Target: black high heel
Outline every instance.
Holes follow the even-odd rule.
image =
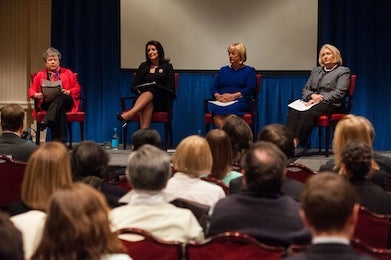
[[[125,120],[121,115],[121,113],[117,113],[116,118],[117,116],[117,119],[121,122],[122,126],[122,128],[126,127],[130,121]]]

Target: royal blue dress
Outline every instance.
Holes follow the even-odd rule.
[[[211,94],[213,97],[215,93],[223,94],[224,93],[230,93],[241,92],[242,98],[236,99],[239,101],[229,106],[219,106],[214,104],[208,103],[209,111],[214,115],[227,115],[231,114],[240,115],[244,115],[246,111],[248,111],[250,107],[251,98],[255,92],[256,86],[256,72],[254,68],[249,66],[245,66],[240,69],[236,70],[233,69],[229,66],[225,66],[221,68],[216,77],[213,85],[211,88]]]

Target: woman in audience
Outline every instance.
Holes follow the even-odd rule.
[[[211,206],[212,207],[217,201],[225,196],[223,189],[219,186],[207,182],[200,179],[200,176],[210,173],[212,165],[212,155],[208,143],[204,138],[197,135],[192,135],[182,140],[177,147],[172,159],[173,167],[176,172],[168,181],[165,191],[169,196],[186,199],[192,201]]]
[[[26,168],[25,174],[22,185],[21,194],[21,201],[12,204],[10,209],[11,213],[18,214],[10,218],[16,226],[23,234],[25,257],[29,258],[33,252],[41,236],[43,226],[46,216],[46,210],[49,198],[55,190],[70,188],[72,184],[70,158],[67,147],[63,143],[57,142],[47,142],[40,145],[36,151],[29,157]]]
[[[349,142],[342,148],[341,165],[341,169],[340,174],[350,181],[355,188],[359,196],[361,205],[376,213],[383,214],[391,214],[391,195],[369,180],[373,172],[371,170],[371,166],[373,158],[373,153],[372,148],[370,145],[360,142]]]
[[[48,204],[47,217],[43,233],[42,239],[36,251],[31,259],[35,260],[42,259],[75,259],[130,259],[128,255],[124,254],[125,249],[115,233],[112,233],[108,216],[109,209],[107,204],[103,195],[88,185],[80,182],[75,184],[71,189],[56,191],[52,196]]]
[[[90,185],[105,195],[108,203],[112,207],[119,206],[118,199],[127,193],[127,190],[117,186],[107,183],[109,176],[108,164],[109,162],[109,156],[105,150],[96,143],[89,141],[83,141],[73,151],[71,155],[71,164],[74,181],[81,181]]]
[[[372,140],[370,134],[366,125],[360,117],[350,114],[349,114],[339,121],[335,129],[333,144],[334,160],[330,160],[325,164],[320,167],[319,171],[334,171],[341,174],[342,151],[343,147],[349,142],[354,141],[361,142],[368,145],[372,146]],[[371,178],[373,182],[381,187],[385,190],[388,190],[388,185],[387,176],[385,172],[380,170],[378,165],[372,158],[371,169],[374,172]]]
[[[246,59],[246,49],[243,43],[234,43],[229,45],[227,49],[229,57],[230,66],[221,67],[216,77],[213,85],[211,88],[211,93],[215,100],[225,103],[235,101],[233,104],[221,106],[221,105],[209,103],[209,107],[210,111],[213,115],[215,125],[220,129],[223,125],[227,116],[234,114],[235,115],[242,115],[249,110],[251,98],[256,88],[256,73],[253,67],[245,65]]]
[[[230,137],[233,154],[233,169],[239,171],[241,168],[240,164],[242,156],[246,153],[250,146],[253,142],[253,135],[252,131],[250,127],[240,116],[232,115],[227,118],[222,128],[228,135]]]
[[[212,159],[213,159],[211,172],[208,176],[216,178],[220,180],[227,186],[228,186],[231,180],[243,175],[239,172],[233,170],[232,161],[233,159],[232,154],[232,150],[230,138],[226,132],[220,129],[213,129],[207,133],[205,137],[209,145],[212,155]]]

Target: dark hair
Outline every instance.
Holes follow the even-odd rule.
[[[232,151],[231,142],[230,138],[226,132],[220,129],[212,129],[206,134],[205,138],[209,145],[212,155],[213,160],[211,172],[209,176],[214,177],[219,179],[223,179],[227,175],[228,171],[232,169],[232,162],[233,160],[232,155]]]
[[[85,177],[90,176],[94,176],[102,178],[106,180],[108,179],[108,169],[109,157],[106,151],[96,143],[89,141],[84,141],[77,145],[74,149],[71,155],[71,164],[73,176],[74,180],[79,180]]]
[[[287,158],[285,155],[277,146],[270,142],[258,141],[252,145],[243,158],[242,165],[247,186],[249,190],[268,194],[273,193],[280,193],[287,163]]]
[[[342,152],[342,162],[345,166],[346,172],[348,179],[353,179],[362,180],[366,178],[371,172],[371,168],[373,156],[372,147],[362,142],[349,142],[343,147]]]
[[[258,140],[261,141],[267,141],[273,143],[283,151],[288,158],[292,158],[295,154],[294,139],[294,134],[287,128],[283,125],[279,124],[269,124],[271,125],[266,125],[261,131],[258,136]]]
[[[159,64],[166,63],[170,61],[170,59],[165,58],[164,50],[163,47],[160,42],[159,42],[155,40],[150,40],[152,41],[147,42],[145,46],[145,52],[146,60],[149,64],[150,62],[148,55],[148,45],[152,45],[155,46],[158,52],[159,56]]]
[[[23,124],[24,116],[24,111],[22,107],[20,105],[16,104],[6,104],[8,105],[4,105],[1,109],[1,126],[3,131],[16,131],[20,129]]]
[[[133,150],[138,150],[141,146],[145,144],[149,144],[160,148],[161,142],[161,138],[159,133],[157,130],[149,128],[144,128],[146,129],[140,129],[133,133],[131,137],[133,148]]]
[[[341,230],[346,224],[353,211],[354,206],[358,201],[358,196],[353,186],[346,180],[344,178],[333,173],[320,173],[313,176],[306,182],[301,193],[301,203],[306,217],[310,224],[314,227],[316,231],[324,231]]]
[[[4,259],[23,260],[24,258],[24,254],[22,234],[21,233],[10,220],[8,215],[0,211],[0,235],[1,239],[0,248],[0,259]]]

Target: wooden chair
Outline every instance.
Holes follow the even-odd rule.
[[[164,123],[164,132],[165,138],[164,140],[166,148],[168,144],[172,147],[173,141],[173,133],[172,122],[173,110],[174,96],[168,100],[168,107],[167,111],[153,111],[151,123]],[[129,111],[135,101],[135,97],[127,97],[120,97],[120,103],[121,111],[124,112]],[[126,149],[127,141],[127,134],[128,124],[123,127],[123,148]],[[179,78],[179,73],[175,73],[175,80],[174,87],[175,93],[177,90]],[[130,122],[140,122],[140,116],[137,114],[131,118]],[[168,142],[168,138],[170,138],[169,140]]]
[[[256,83],[256,88],[251,101],[251,106],[249,111],[242,116],[243,120],[251,126],[254,136],[255,136],[256,132],[255,119],[256,121],[257,113],[257,101],[258,101],[257,97],[260,90],[262,77],[262,74],[256,74],[257,84]],[[208,101],[212,100],[210,99],[206,99],[208,100],[204,100],[204,122],[206,131],[207,133],[210,129],[210,125],[215,123],[214,122],[212,113],[210,113],[208,107]]]
[[[333,113],[326,115],[321,115],[318,119],[317,125],[319,130],[319,152],[321,152],[322,136],[322,128],[325,128],[326,133],[325,148],[325,153],[326,157],[329,156],[329,150],[331,131],[331,127],[335,127],[336,125],[345,115],[350,113],[353,102],[353,99],[355,88],[357,76],[355,75],[351,75],[350,83],[349,87],[348,92],[345,99],[345,112],[343,113]]]
[[[133,260],[156,259],[164,260],[183,259],[182,247],[182,243],[178,242],[170,241],[164,241],[154,236],[150,233],[142,229],[136,228],[124,228],[119,230],[119,235],[137,235],[143,237],[144,239],[137,241],[131,241],[125,240],[120,238],[123,244],[126,248],[129,255]]]
[[[24,175],[24,172],[26,167],[26,163],[13,160],[4,155],[0,155],[0,208],[6,209],[10,204],[12,202],[19,200],[21,197],[21,187]]]
[[[382,260],[390,260],[391,258],[391,249],[387,248],[376,248],[368,245],[362,242],[361,240],[357,239],[351,239],[351,244],[355,251],[359,253],[368,255],[374,257],[375,259]]]
[[[191,260],[202,260],[206,259],[211,260],[218,260],[222,259],[226,260],[247,259],[266,259],[270,260],[277,259],[281,259],[286,253],[285,247],[278,247],[266,245],[258,241],[254,238],[246,234],[239,232],[227,232],[218,234],[208,239],[203,243],[199,244],[188,243],[185,246],[186,259]]]
[[[304,183],[312,176],[316,173],[309,168],[299,163],[290,163],[287,168],[286,171],[286,175],[284,175],[288,178],[294,179],[303,183]]]
[[[221,187],[224,191],[227,196],[229,192],[229,187],[228,187],[220,180],[214,177],[206,176],[200,178],[203,180],[214,184],[215,184]]]
[[[361,205],[359,212],[358,218],[358,222],[355,229],[354,238],[356,238],[367,245],[377,248],[391,248],[391,215],[386,215],[378,214],[374,213],[362,206]]]

